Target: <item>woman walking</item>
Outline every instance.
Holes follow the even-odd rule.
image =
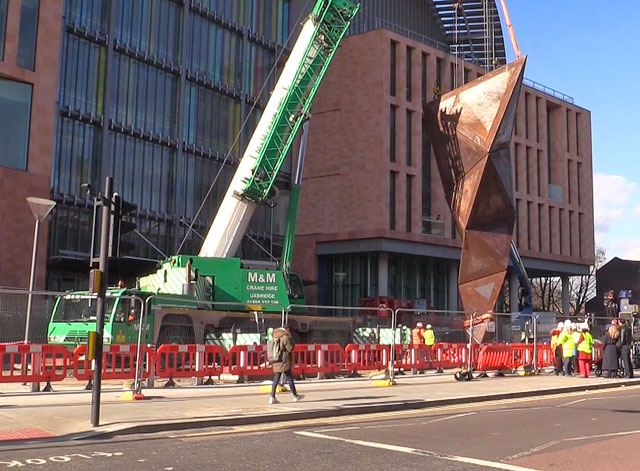
[[[616,323],[613,322],[609,328],[605,333],[603,344],[603,352],[602,369],[606,377],[612,378],[616,378],[619,365],[619,359],[618,350],[616,345],[620,334]]]

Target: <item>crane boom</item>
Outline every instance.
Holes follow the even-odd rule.
[[[505,0],[500,0],[501,5],[505,18],[505,22],[508,29],[511,42],[517,59],[521,58],[521,52],[516,39],[515,31],[511,22],[510,17],[507,6]]]
[[[310,16],[303,25],[301,31],[247,147],[202,246],[199,255],[205,257],[227,257],[235,254],[257,205],[268,197],[297,132],[306,116],[323,77],[337,49],[360,5],[352,0],[318,0]]]

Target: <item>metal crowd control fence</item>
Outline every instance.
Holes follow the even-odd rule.
[[[160,295],[146,297],[145,306],[140,321],[140,331],[142,331],[143,317],[150,314],[152,309],[188,308],[193,310],[191,316],[201,316],[203,323],[205,320],[215,325],[216,319],[200,311],[203,306],[209,310],[213,310],[222,308],[225,312],[234,314],[239,313],[246,314],[252,312],[255,323],[256,344],[264,337],[265,333],[262,328],[265,324],[261,323],[262,305],[256,304],[233,302],[222,302],[195,300],[184,300],[169,296]],[[153,333],[151,341],[156,344],[161,340],[155,336],[160,331],[162,320],[159,321],[158,316],[154,316],[154,325],[150,327]],[[242,356],[242,349],[234,349],[235,345],[229,349],[229,358],[236,359],[236,353],[240,354],[239,361],[249,361],[248,356]],[[274,305],[280,310],[280,325],[284,325],[286,321],[286,313],[284,307],[280,305]],[[197,336],[194,329],[194,343],[206,343],[206,331]],[[141,384],[137,375],[135,380],[137,392],[141,389]],[[148,380],[149,385],[153,384],[155,373],[153,370]],[[230,370],[237,370],[237,366],[229,366]],[[230,311],[224,308],[243,308]],[[194,326],[199,319],[191,319]],[[234,333],[232,325],[232,338]]]
[[[24,343],[26,337],[28,343],[42,344],[47,343],[47,328],[56,297],[65,293],[49,291],[31,291],[32,297],[31,315],[28,332],[25,332],[29,291],[20,289],[0,288],[0,343],[20,342]]]
[[[387,307],[381,306],[377,308],[365,307],[350,307],[338,306],[316,305],[298,305],[290,304],[285,311],[285,322],[288,322],[288,315],[298,310],[303,310],[306,314],[310,310],[315,311],[328,310],[332,315],[323,317],[338,317],[337,314],[341,314],[345,317],[365,317],[373,310],[385,319],[390,319],[389,327],[391,330],[390,357],[386,364],[379,369],[389,367],[389,375],[391,380],[393,380],[394,374],[394,370],[393,366],[394,362],[393,357],[394,348],[397,338],[396,332],[397,324],[396,310]],[[380,362],[362,362],[364,369],[370,369],[371,364],[376,364],[380,365]],[[349,362],[349,355],[345,350],[345,357],[347,362]],[[359,365],[356,361],[354,364]]]

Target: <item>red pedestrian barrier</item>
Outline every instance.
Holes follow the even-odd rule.
[[[548,367],[553,366],[553,354],[550,344],[538,344],[537,349],[537,368],[544,368]]]
[[[44,382],[48,383],[45,390],[49,389],[49,382],[61,381],[67,377],[67,371],[70,365],[72,358],[66,347],[57,345],[21,344],[17,345],[0,345],[0,352],[1,366],[0,383],[27,382]]]
[[[267,359],[266,345],[236,345],[229,350],[228,357],[228,364],[230,374],[241,376],[268,376],[273,375],[273,370]]]
[[[479,354],[477,368],[478,371],[491,371],[495,370],[499,371],[507,369],[511,369],[511,351],[510,347],[504,344],[490,344],[482,347]]]
[[[387,368],[389,361],[389,346],[376,344],[349,344],[345,349],[345,369],[352,374],[358,371],[375,370],[381,370]]]
[[[293,356],[292,372],[295,374],[309,375],[322,373],[329,374],[340,372],[344,368],[345,355],[344,351],[339,344],[299,344],[294,347]]]
[[[510,366],[514,369],[521,366],[531,365],[533,362],[533,350],[534,352],[533,344],[528,344],[514,343],[509,345],[511,352]]]
[[[122,380],[135,378],[136,365],[138,353],[138,349],[136,344],[112,344],[114,345],[103,345],[102,370],[102,379],[107,380]],[[88,360],[86,355],[87,349],[87,345],[80,345],[73,351],[73,375],[77,380],[84,381],[88,381],[92,380],[94,373],[92,362]],[[141,378],[145,379],[149,377],[151,373],[151,366],[154,361],[155,353],[151,346],[143,345],[141,354],[142,366],[140,370]]]
[[[433,347],[435,350],[435,357],[437,362],[441,368],[451,368],[464,367],[468,366],[468,345],[460,343],[455,344],[451,343],[438,343]],[[477,354],[479,351],[479,345],[473,343],[472,348],[472,367],[477,363]]]

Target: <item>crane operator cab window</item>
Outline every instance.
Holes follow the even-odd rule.
[[[139,321],[140,312],[140,308],[139,303],[134,300],[127,298],[119,298],[115,316],[115,322],[122,323],[134,323]]]
[[[304,293],[303,284],[301,278],[296,274],[291,273],[289,276],[289,293],[290,299],[304,299]]]

